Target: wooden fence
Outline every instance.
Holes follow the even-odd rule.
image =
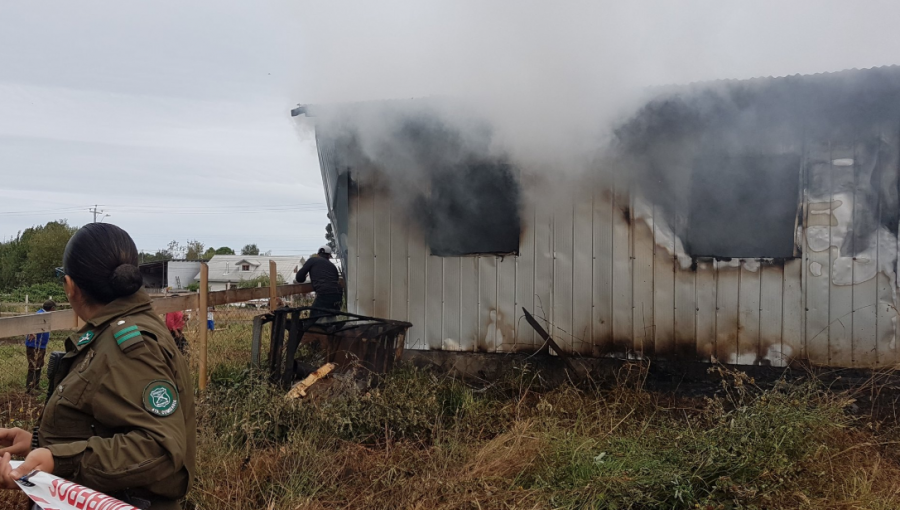
[[[307,283],[301,284],[277,285],[275,261],[270,261],[270,287],[228,290],[212,292],[205,292],[208,287],[208,267],[204,262],[201,267],[201,279],[200,292],[170,297],[154,298],[152,304],[155,312],[159,314],[185,310],[200,310],[203,318],[207,307],[263,299],[273,300],[278,297],[313,293],[312,285]],[[85,324],[76,315],[72,309],[6,318],[0,318],[0,338],[6,338],[23,336],[31,333],[78,330]],[[200,364],[199,385],[201,390],[206,388],[206,361],[207,347],[206,343],[207,329],[203,327],[199,329]]]

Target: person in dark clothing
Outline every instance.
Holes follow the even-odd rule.
[[[27,335],[26,340],[26,352],[28,363],[28,369],[26,383],[26,390],[30,392],[37,388],[40,382],[40,378],[44,362],[45,354],[50,335],[49,331]],[[55,301],[47,300],[37,312],[38,314],[54,311],[56,307]]]
[[[296,283],[304,283],[308,276],[310,277],[316,297],[311,307],[324,309],[341,310],[343,298],[343,291],[340,284],[338,268],[331,262],[332,256],[332,249],[328,246],[324,246],[318,250],[317,256],[310,258],[296,274]],[[314,313],[310,316],[321,315]]]

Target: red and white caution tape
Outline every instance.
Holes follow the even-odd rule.
[[[17,481],[20,488],[43,510],[139,510],[132,506],[112,497],[47,473],[36,472]],[[20,465],[21,461],[12,461],[11,464],[14,470]]]

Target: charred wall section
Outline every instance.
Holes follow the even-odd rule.
[[[516,254],[518,249],[522,207],[518,172],[491,148],[492,132],[487,124],[474,122],[464,125],[447,122],[442,111],[415,102],[402,106],[359,105],[342,115],[331,115],[319,124],[318,132],[331,139],[340,155],[338,163],[356,184],[371,190],[389,194],[399,214],[404,214],[413,220],[424,233],[432,256],[451,256],[486,254]],[[373,134],[373,124],[378,124],[377,134]]]
[[[533,312],[565,351],[587,356],[707,361],[782,366],[796,360],[841,367],[892,367],[900,360],[897,338],[898,169],[900,162],[900,71],[892,68],[830,75],[701,85],[668,93],[645,107],[619,129],[615,161],[614,183],[599,173],[563,180],[551,173],[521,177],[491,150],[489,129],[449,130],[438,115],[399,116],[404,122],[388,122],[376,141],[343,129],[348,144],[338,159],[354,180],[348,196],[348,306],[355,312],[412,322],[407,345],[411,349],[499,352],[534,352],[542,343],[522,318],[521,307]],[[498,222],[516,229],[516,256],[503,256],[506,246],[490,246],[492,252],[453,257],[479,248],[442,241],[436,234],[448,231],[450,240],[473,235],[453,218],[465,211],[479,211],[473,219],[491,216],[467,196],[487,189],[495,201],[511,174],[516,190],[501,202],[516,203],[516,216]],[[483,165],[498,171],[484,182],[468,174]]]
[[[874,221],[880,204],[888,214],[881,216],[880,224],[896,233],[898,192],[895,168],[891,167],[887,154],[897,142],[883,127],[900,123],[900,68],[893,67],[819,75],[709,83],[676,89],[649,103],[617,130],[621,163],[633,171],[635,187],[664,211],[669,224],[682,239],[689,254],[697,256],[778,257],[797,255],[785,246],[795,240],[794,225],[802,226],[800,206],[802,198],[798,188],[817,187],[816,182],[807,182],[810,148],[817,145],[858,146],[857,160],[843,162],[862,175],[846,185],[857,188],[859,216],[864,219],[855,227],[866,237],[876,232]],[[743,235],[727,235],[728,224]]]

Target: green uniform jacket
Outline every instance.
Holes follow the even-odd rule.
[[[107,305],[77,333],[66,340],[66,354],[53,381],[55,389],[44,410],[39,429],[39,444],[53,452],[55,468],[53,474],[107,494],[128,491],[145,498],[177,500],[185,496],[191,484],[196,461],[196,423],[192,382],[189,369],[164,324],[152,310],[150,297],[141,290],[131,296],[116,300]]]

